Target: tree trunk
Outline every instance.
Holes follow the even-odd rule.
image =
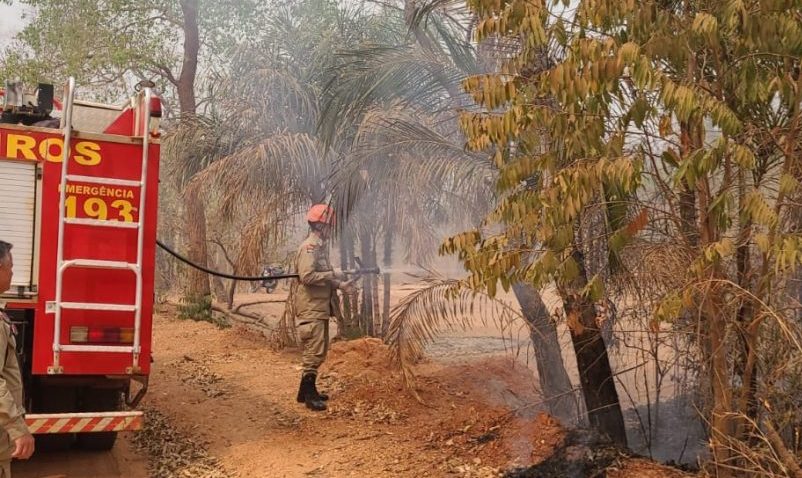
[[[226,302],[228,299],[228,292],[221,278],[217,276],[210,276],[211,287],[214,297],[217,302]],[[213,254],[208,258],[210,266],[214,270],[224,270],[219,265],[214,254]]]
[[[208,255],[206,236],[206,219],[204,206],[197,188],[191,186],[186,189],[184,197],[186,226],[189,242],[188,256],[191,261],[206,268]],[[201,299],[210,295],[210,286],[208,274],[191,267],[189,273],[188,287],[185,296],[192,302],[197,302]]]
[[[706,342],[708,367],[711,383],[712,407],[710,420],[711,434],[710,444],[717,478],[728,478],[736,475],[732,468],[735,463],[731,462],[734,452],[730,441],[736,437],[736,424],[732,385],[732,371],[730,365],[733,350],[727,335],[731,318],[727,309],[723,302],[723,290],[718,286],[712,286],[702,294],[701,305],[703,324],[702,338]],[[704,248],[720,240],[722,233],[717,222],[710,216],[710,206],[713,197],[709,177],[703,177],[696,181],[696,193],[698,205],[697,214],[699,218],[698,228],[700,248]],[[719,265],[714,264],[697,276],[697,280],[703,283],[710,278],[718,279],[728,277]]]
[[[370,275],[364,275],[362,282],[362,305],[361,309],[362,323],[362,329],[366,335],[373,337],[375,332],[374,327],[374,308],[373,277]],[[368,262],[370,257],[374,254],[372,244],[372,235],[370,231],[365,228],[360,235],[360,245],[362,257],[362,266],[369,267]]]
[[[682,233],[689,246],[695,247],[699,244],[698,223],[695,191],[692,189],[683,181],[679,195],[679,208],[681,223]],[[688,157],[698,146],[690,124],[686,122],[680,122],[680,142],[681,146],[680,156],[684,159]]]
[[[227,306],[228,310],[232,310],[237,286],[237,281],[231,279],[229,286],[227,294]],[[236,273],[236,270],[233,272]]]
[[[713,306],[714,299],[707,299],[702,305],[705,315],[704,319],[708,325],[706,333],[712,396],[712,406],[710,422],[711,432],[711,446],[717,477],[722,478],[727,478],[734,475],[731,469],[732,450],[728,442],[735,434],[735,423],[732,412],[732,391],[728,361],[730,350],[726,336],[727,326],[726,316],[719,307]],[[717,291],[713,290],[710,295],[715,295]]]
[[[198,0],[180,0],[183,17],[184,46],[182,67],[177,87],[181,113],[194,113],[196,109],[194,88],[200,44],[197,18],[198,14]],[[199,265],[206,266],[208,255],[206,240],[206,219],[204,205],[200,197],[198,190],[190,185],[185,190],[184,199],[186,224],[186,230],[188,235],[189,247],[188,255],[190,260]],[[190,302],[199,303],[202,298],[210,295],[210,287],[208,275],[193,268],[190,271],[186,297]]]
[[[372,296],[373,312],[371,317],[373,332],[370,336],[377,337],[381,334],[382,327],[380,294],[379,293],[379,276],[370,274],[362,276],[369,279],[370,284],[370,288]],[[370,231],[370,245],[369,256],[363,259],[363,265],[367,268],[375,268],[378,264],[378,236],[374,231]]]
[[[737,321],[739,325],[741,350],[740,359],[736,369],[741,378],[741,388],[740,399],[737,405],[738,410],[752,421],[757,422],[758,418],[757,387],[758,389],[757,349],[756,345],[759,337],[759,333],[752,334],[749,325],[755,317],[752,300],[744,300],[737,313]],[[750,244],[752,224],[750,219],[743,220],[739,228],[738,245],[736,252],[736,264],[738,284],[743,290],[751,290],[751,262]],[[741,171],[739,175],[738,186],[739,202],[741,210],[745,207],[744,200],[748,192],[746,184],[745,172]],[[739,438],[746,436],[749,425],[748,420],[741,420],[741,426],[739,432]]]
[[[370,279],[372,287],[374,310],[373,318],[374,328],[374,337],[379,337],[382,333],[382,317],[380,307],[381,305],[379,291],[379,276],[370,274]],[[377,239],[374,238],[372,255],[369,268],[375,268],[378,263],[376,255],[377,255],[376,247]]]
[[[357,317],[355,303],[356,295],[342,294],[342,312],[343,318],[342,323],[337,323],[341,330],[339,334],[345,336],[350,336],[359,326],[356,317]],[[353,268],[354,246],[353,234],[346,226],[341,232],[339,244],[340,248],[340,265],[342,270],[347,270]]]
[[[626,447],[627,439],[623,416],[606,347],[596,320],[597,315],[594,303],[581,294],[588,282],[583,255],[575,246],[572,256],[578,267],[579,273],[570,289],[560,290],[575,352],[583,396],[591,426],[598,431],[607,435],[616,443]]]
[[[551,319],[544,303],[537,289],[528,284],[516,283],[512,287],[525,319],[530,327],[530,336],[535,354],[541,392],[551,414],[568,426],[575,424],[577,420],[577,405],[575,395],[563,361],[555,322]]]
[[[181,0],[180,4],[182,11],[184,23],[183,27],[184,39],[184,43],[182,67],[177,87],[179,99],[180,113],[196,113],[196,102],[194,89],[200,45],[198,22],[198,0]]]
[[[391,285],[391,275],[388,270],[392,267],[392,253],[393,247],[394,225],[392,219],[395,215],[392,210],[388,215],[387,223],[385,228],[383,265],[385,269],[383,276],[383,308],[382,321],[381,336],[385,337],[388,331],[390,319]]]

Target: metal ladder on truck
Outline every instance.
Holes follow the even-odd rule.
[[[75,87],[74,78],[69,78],[66,88],[61,125],[64,137],[60,190],[56,274],[56,288],[54,301],[47,304],[47,312],[55,314],[52,364],[48,369],[49,374],[63,374],[60,358],[62,352],[104,352],[132,354],[132,365],[127,369],[127,373],[132,374],[141,370],[139,365],[141,349],[140,340],[142,313],[142,301],[143,281],[142,277],[145,209],[149,142],[150,104],[152,93],[150,87],[144,90],[144,126],[141,130],[142,138],[141,175],[139,180],[126,180],[114,178],[77,175],[69,173],[69,168],[72,134],[72,121]],[[140,188],[140,197],[137,222],[127,222],[80,218],[67,218],[65,208],[67,184],[71,181],[94,184],[136,187]],[[129,345],[83,345],[61,344],[62,315],[64,310],[76,310],[134,312],[134,330],[133,343]],[[134,274],[136,282],[135,304],[114,304],[83,302],[64,302],[63,296],[64,272],[71,268],[87,268],[117,270],[129,270]],[[134,228],[138,229],[137,242],[137,262],[116,261],[76,258],[64,259],[65,226],[78,225],[97,227]]]

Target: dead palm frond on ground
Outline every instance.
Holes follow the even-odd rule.
[[[496,324],[505,336],[511,338],[516,324],[524,325],[520,312],[512,305],[502,300],[477,291],[464,280],[429,277],[420,277],[423,287],[407,295],[392,310],[390,325],[386,341],[390,347],[392,357],[401,369],[407,384],[414,388],[414,376],[413,365],[423,357],[426,345],[433,343],[444,331],[464,330],[475,324]]]

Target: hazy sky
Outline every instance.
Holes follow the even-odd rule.
[[[16,2],[11,5],[0,4],[0,46],[5,46],[12,37],[23,27],[22,12],[21,6]]]

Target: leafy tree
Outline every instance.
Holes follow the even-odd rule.
[[[27,0],[22,3],[32,12],[30,21],[2,54],[0,65],[5,74],[31,82],[51,81],[60,84],[73,75],[81,87],[98,98],[113,101],[127,98],[133,83],[144,79],[155,81],[168,100],[178,99],[177,109],[182,112],[194,112],[198,106],[196,84],[199,68],[205,73],[223,67],[227,50],[253,35],[266,8],[257,2],[241,1],[214,2],[202,0],[150,0],[143,2],[120,0],[97,1],[77,0],[58,2],[47,0]]]
[[[489,224],[503,224],[500,234],[496,228],[476,230],[451,238],[444,246],[444,252],[457,253],[471,273],[470,284],[494,296],[499,282],[506,290],[514,283],[528,283],[538,287],[553,284],[560,295],[573,342],[585,404],[592,425],[620,443],[626,443],[626,433],[612,372],[597,321],[596,302],[603,298],[601,277],[588,275],[583,244],[582,220],[585,207],[601,201],[600,191],[615,191],[622,195],[631,194],[637,186],[640,167],[637,161],[622,154],[619,140],[607,145],[605,117],[609,103],[592,99],[586,105],[553,91],[543,79],[553,71],[544,60],[543,51],[549,47],[545,26],[548,10],[534,2],[469,2],[479,21],[476,28],[478,42],[495,35],[521,38],[510,58],[502,63],[501,72],[474,76],[465,80],[464,86],[483,110],[463,113],[460,123],[468,138],[467,147],[475,151],[491,151],[500,170],[498,187],[502,197],[496,209],[485,221]],[[585,105],[592,109],[582,116]]]
[[[695,317],[698,349],[709,390],[710,404],[706,409],[717,476],[729,476],[736,467],[794,467],[772,424],[772,400],[789,390],[789,384],[772,378],[780,366],[766,348],[770,336],[788,345],[784,356],[799,358],[798,333],[785,309],[790,302],[783,285],[800,260],[794,199],[798,197],[800,136],[800,4],[791,1],[631,2],[596,0],[577,2],[576,15],[561,15],[539,1],[468,1],[480,20],[475,29],[479,37],[522,38],[521,44],[500,73],[467,79],[466,88],[486,111],[465,114],[461,120],[471,150],[492,150],[501,169],[500,187],[507,197],[487,221],[507,225],[504,234],[492,235],[478,229],[452,238],[444,249],[458,253],[472,273],[471,280],[492,292],[517,280],[555,284],[560,291],[578,359],[591,422],[623,443],[623,429],[612,379],[594,319],[594,302],[604,294],[604,274],[588,275],[585,259],[589,233],[607,238],[610,274],[633,283],[661,284],[656,293],[645,294],[655,305],[655,318],[679,327]],[[641,268],[638,259],[644,247],[676,256],[678,269]],[[557,39],[562,55],[543,73],[532,69],[549,38]],[[756,458],[747,440],[750,435],[764,433],[772,456],[786,457],[767,465],[766,455]],[[524,236],[535,250],[510,250],[506,245]],[[602,229],[589,232],[587,221],[601,210],[604,218]],[[593,407],[607,404],[609,413],[599,417]],[[529,265],[523,258],[529,253],[537,258]]]

